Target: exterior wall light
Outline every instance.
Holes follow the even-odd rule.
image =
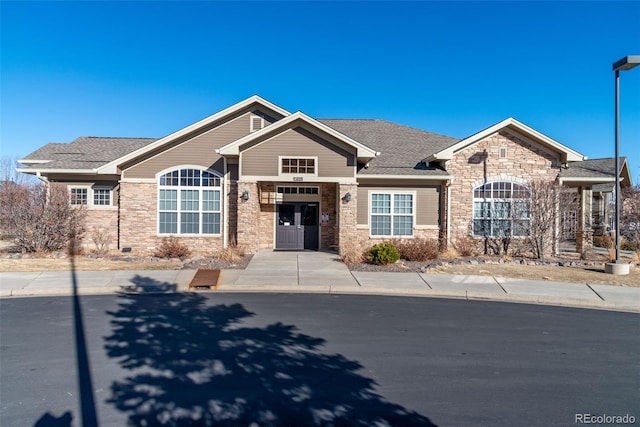
[[[348,192],[344,195],[343,200],[347,203],[351,201],[352,197],[351,193]]]
[[[250,196],[249,192],[246,189],[242,194],[241,196],[244,201],[245,201],[249,200]]]

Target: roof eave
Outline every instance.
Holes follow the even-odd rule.
[[[29,168],[16,168],[16,171],[22,173],[35,175],[42,174],[66,173],[70,174],[85,175],[96,175],[100,174],[97,169],[51,169]]]

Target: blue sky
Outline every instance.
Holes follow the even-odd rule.
[[[592,158],[614,156],[614,75],[610,65],[626,55],[640,54],[640,2],[548,2],[269,2],[1,2],[1,75],[0,134],[2,156],[22,157],[49,142],[68,142],[81,135],[162,137],[252,95],[260,95],[290,111],[301,110],[315,118],[381,118],[461,139],[511,116]],[[632,177],[640,183],[640,67],[621,73],[621,152],[630,158]]]

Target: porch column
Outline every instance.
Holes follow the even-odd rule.
[[[338,223],[338,241],[339,253],[343,254],[347,248],[349,243],[354,243],[358,239],[356,226],[357,220],[357,184],[346,184],[340,183],[338,186],[338,214],[339,218]],[[347,201],[348,197],[351,200]]]
[[[593,230],[591,226],[591,218],[592,192],[591,187],[584,187],[580,186],[577,190],[578,198],[578,209],[576,235],[576,251],[581,254],[586,251],[592,249],[593,243]]]
[[[238,246],[242,246],[247,253],[255,253],[259,247],[259,229],[260,225],[259,216],[260,209],[258,188],[258,184],[255,182],[238,181],[237,186],[237,240]],[[249,199],[244,201],[243,194],[246,190]]]

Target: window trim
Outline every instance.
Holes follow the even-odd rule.
[[[92,203],[92,207],[93,206],[97,208],[102,208],[113,207],[113,187],[98,185],[100,186],[92,186],[91,189],[92,197],[91,199]],[[96,191],[99,191],[97,190],[104,191],[104,190],[108,191],[109,203],[107,204],[96,204],[95,201]]]
[[[156,194],[157,198],[156,209],[156,235],[159,237],[176,236],[193,237],[221,237],[224,232],[224,214],[225,210],[224,195],[224,179],[223,175],[213,169],[195,165],[181,165],[168,168],[156,174]],[[194,186],[180,185],[180,170],[193,169],[210,173],[220,180],[220,186]],[[180,213],[197,213],[199,221],[198,227],[200,232],[194,233],[181,233],[180,228],[181,220]],[[198,211],[181,210],[181,190],[193,190],[198,191]],[[204,213],[220,213],[220,229],[219,233],[202,233],[203,224],[202,217]],[[177,213],[177,232],[173,233],[165,233],[160,231],[160,213],[167,213]],[[203,211],[202,207],[204,191],[219,191],[220,206],[218,211]],[[161,190],[176,190],[176,210],[161,210],[160,207],[161,200],[160,195]],[[160,185],[160,179],[161,177],[173,171],[178,171],[178,185]]]
[[[368,222],[369,238],[378,238],[382,239],[389,238],[404,238],[406,239],[415,238],[417,207],[417,191],[388,190],[369,190],[368,195]],[[372,211],[373,205],[372,200],[374,195],[380,195],[378,194],[391,195],[390,200],[391,208],[389,214],[375,214],[378,215],[388,215],[391,219],[390,227],[391,235],[382,235],[372,234],[372,216],[374,215]],[[393,219],[394,215],[401,216],[408,216],[408,214],[394,214],[393,209],[395,195],[410,195],[412,198],[412,211],[411,215],[412,219],[411,231],[411,235],[401,235],[393,233]]]
[[[68,184],[67,187],[69,195],[69,201],[71,206],[85,206],[89,209],[114,209],[117,207],[114,203],[114,195],[113,197],[114,190],[114,186],[95,184]],[[72,203],[71,201],[72,189],[85,189],[87,192],[87,204],[82,204]],[[109,205],[94,204],[95,190],[109,190]]]
[[[278,158],[278,176],[287,178],[298,177],[317,177],[319,164],[318,163],[318,156],[310,156],[288,155],[279,155]],[[283,159],[310,160],[314,160],[314,173],[286,173],[282,172],[283,168]]]
[[[527,216],[522,218],[515,218],[512,213],[506,218],[497,218],[489,217],[491,231],[488,235],[476,234],[475,229],[475,223],[476,219],[481,220],[487,220],[483,217],[476,218],[475,214],[476,210],[475,208],[476,202],[489,202],[490,206],[489,213],[494,212],[493,206],[495,201],[502,202],[511,202],[510,209],[512,208],[514,201],[530,201],[530,197],[526,198],[513,198],[514,189],[513,186],[516,185],[522,187],[530,194],[530,190],[525,183],[502,179],[498,179],[480,184],[472,188],[471,216],[471,230],[473,238],[498,238],[507,237],[519,239],[528,237],[529,233],[518,235],[513,235],[513,223],[517,220],[530,222],[530,212],[527,212]],[[493,221],[498,220],[509,220],[511,224],[510,231],[510,235],[501,236],[493,234]],[[501,198],[493,197],[493,185],[496,183],[507,183],[511,184],[510,194],[511,198]],[[488,184],[491,184],[491,198],[480,197],[475,197],[476,190]]]

